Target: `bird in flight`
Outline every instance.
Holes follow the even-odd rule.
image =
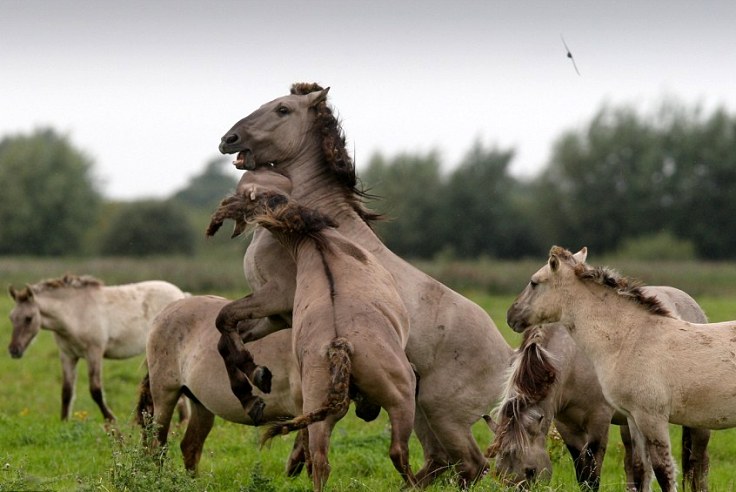
[[[566,51],[566,55],[572,62],[574,68],[576,72],[579,76],[581,75],[571,52],[565,41],[563,36],[561,34],[560,36]]]

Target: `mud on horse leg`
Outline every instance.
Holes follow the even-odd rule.
[[[232,317],[228,316],[224,307],[216,319],[216,325],[221,334],[218,344],[218,350],[224,361],[232,391],[255,424],[261,423],[265,404],[260,397],[253,395],[252,388],[249,375],[252,379],[255,373],[259,375],[258,379],[262,387],[258,387],[265,393],[270,392],[270,372],[265,368],[259,368],[255,363],[251,353],[246,348],[237,329],[242,323],[232,322]]]

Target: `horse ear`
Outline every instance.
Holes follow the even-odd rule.
[[[551,254],[549,258],[549,265],[552,272],[556,272],[558,270],[560,262],[559,258],[555,254]]]
[[[318,104],[326,100],[327,99],[327,95],[330,89],[330,86],[320,91],[317,91],[307,94],[308,102],[308,107],[314,107]]]
[[[578,252],[573,255],[573,256],[579,264],[580,263],[585,263],[585,262],[587,258],[587,251],[588,253],[587,247],[582,247]]]
[[[28,284],[26,284],[26,289],[23,289],[27,291],[26,298],[27,299],[32,299],[34,298],[34,294],[32,289],[30,285]]]
[[[11,285],[9,285],[8,290],[9,294],[13,300],[17,300],[17,290]]]

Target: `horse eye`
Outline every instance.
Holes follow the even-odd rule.
[[[532,289],[536,288],[538,286],[538,282],[534,281],[535,280],[530,280],[530,285]]]
[[[281,105],[283,106],[279,106],[276,111],[279,115],[284,116],[290,113],[290,111],[288,107]]]

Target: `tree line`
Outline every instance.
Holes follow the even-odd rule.
[[[512,259],[545,255],[552,243],[575,249],[585,244],[598,254],[624,251],[633,255],[649,254],[652,258],[691,257],[713,260],[736,258],[736,228],[732,223],[736,209],[736,118],[721,107],[707,113],[700,106],[690,107],[669,100],[648,114],[629,106],[602,106],[584,126],[563,132],[555,141],[544,169],[534,178],[520,179],[509,173],[515,150],[474,143],[459,164],[448,171],[438,151],[388,156],[376,152],[358,174],[366,191],[375,198],[368,205],[388,218],[374,226],[389,247],[406,258],[431,259],[439,257]],[[225,173],[226,159],[213,159],[185,187],[166,199],[125,202],[105,200],[92,176],[93,162],[64,136],[51,129],[40,129],[29,135],[12,135],[0,141],[0,255],[105,255],[198,254],[229,248],[225,234],[206,245],[201,230],[218,201],[235,188],[235,179]]]

